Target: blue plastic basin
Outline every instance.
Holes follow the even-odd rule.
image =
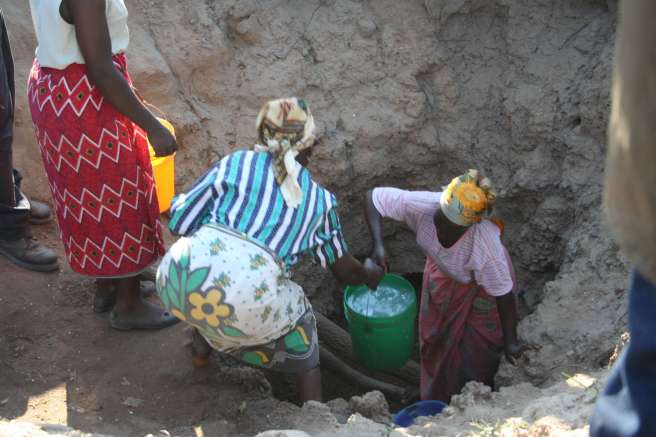
[[[394,423],[401,427],[408,427],[412,425],[417,417],[426,416],[431,416],[440,414],[447,405],[443,402],[434,400],[429,400],[425,401],[420,401],[405,408],[398,412],[394,417]]]

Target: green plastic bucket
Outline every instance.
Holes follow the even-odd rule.
[[[349,324],[354,356],[367,368],[380,370],[400,368],[404,365],[411,355],[414,346],[415,336],[415,319],[417,315],[417,306],[415,290],[409,282],[400,276],[390,274],[386,274],[376,291],[372,291],[364,285],[356,286],[349,286],[345,289],[344,300],[345,317]]]

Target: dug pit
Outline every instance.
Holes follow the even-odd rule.
[[[527,311],[519,327],[520,336],[543,347],[517,368],[503,363],[497,376],[498,394],[469,387],[448,428],[436,420],[432,429],[448,435],[464,430],[475,420],[494,423],[514,415],[533,423],[555,410],[560,428],[584,429],[593,389],[568,386],[569,376],[587,372],[603,379],[603,367],[626,323],[624,296],[628,268],[602,224],[600,211],[616,9],[616,0],[543,1],[415,0],[410,1],[296,0],[161,1],[137,0],[130,3],[130,69],[140,93],[160,108],[175,125],[182,148],[176,157],[177,189],[184,190],[212,163],[233,150],[250,147],[255,140],[253,127],[260,104],[273,97],[299,95],[308,100],[324,138],[309,167],[314,176],[338,196],[345,236],[353,253],[365,256],[371,248],[361,210],[365,190],[382,185],[434,191],[467,168],[480,168],[501,192],[496,212],[506,223],[505,239],[516,267]],[[193,372],[183,345],[187,338],[179,327],[159,333],[115,333],[89,310],[91,283],[67,271],[55,276],[27,274],[0,260],[0,273],[12,279],[4,284],[0,309],[0,418],[62,423],[86,431],[118,435],[147,434],[164,428],[184,436],[201,424],[207,435],[252,435],[264,430],[305,426],[304,416],[317,420],[307,430],[318,436],[317,426],[338,435],[328,406],[312,406],[308,411],[271,397],[293,400],[289,382],[270,382],[246,368],[217,365],[206,373]],[[25,78],[31,65],[35,44],[27,3],[0,0],[8,25],[16,62],[17,104],[15,164],[26,176],[24,189],[35,199],[50,200],[25,100]],[[327,273],[306,264],[295,272],[317,311],[326,315],[328,329],[343,322],[339,288]],[[408,230],[390,223],[384,230],[393,269],[402,275],[422,271],[423,259]],[[331,371],[326,356],[326,395],[349,398],[353,384]],[[54,225],[36,230],[36,237],[61,251]],[[412,370],[396,375],[398,385],[412,377]],[[363,421],[363,430],[380,434],[375,425]],[[479,407],[466,407],[469,398]]]

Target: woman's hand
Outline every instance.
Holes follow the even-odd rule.
[[[496,302],[504,338],[504,353],[509,362],[513,365],[517,365],[518,361],[527,350],[532,349],[536,349],[536,347],[528,344],[519,339],[517,332],[517,309],[515,296],[512,291],[500,296],[496,297]]]
[[[376,208],[373,201],[373,190],[369,190],[366,195],[364,201],[365,216],[374,244],[374,248],[371,257],[378,265],[382,267],[385,272],[389,271],[389,266],[386,254],[382,232],[382,217]]]
[[[361,263],[347,252],[333,264],[330,267],[331,271],[338,280],[344,284],[351,285],[360,285],[365,284],[372,289],[376,289],[385,273],[383,269],[379,266],[371,259],[367,258],[364,263]]]
[[[171,155],[178,150],[178,146],[174,136],[170,133],[168,129],[160,123],[158,121],[148,132],[148,138],[155,152],[155,156],[159,157]]]
[[[385,274],[385,270],[380,266],[376,262],[370,258],[367,258],[364,263],[364,268],[367,273],[367,280],[366,285],[372,290],[376,290],[383,277]]]
[[[507,360],[514,366],[518,365],[518,361],[523,355],[526,351],[534,349],[534,347],[518,339],[517,341],[510,343],[504,345],[504,352]]]
[[[389,266],[385,248],[384,245],[380,244],[375,246],[371,256],[374,262],[375,262],[387,272],[389,271]]]

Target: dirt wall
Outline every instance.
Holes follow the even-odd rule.
[[[346,235],[353,252],[362,256],[370,249],[360,205],[364,190],[379,185],[435,190],[468,167],[481,168],[496,184],[501,194],[497,213],[507,221],[506,240],[516,266],[526,302],[534,312],[521,324],[522,335],[544,346],[522,370],[502,368],[501,383],[527,379],[542,384],[557,378],[557,370],[574,366],[597,366],[605,359],[625,322],[622,300],[627,268],[603,227],[599,211],[616,10],[616,1],[582,0],[450,0],[366,1],[344,0],[230,0],[218,2],[207,0],[137,0],[128,2],[132,40],[129,51],[130,69],[141,94],[165,113],[176,125],[183,148],[176,157],[178,189],[185,189],[207,166],[231,151],[253,145],[255,116],[261,104],[272,97],[300,95],[309,102],[324,138],[310,167],[316,176],[338,195]],[[24,85],[35,45],[27,3],[1,0],[16,57],[18,90],[16,162],[29,178],[25,189],[36,198],[50,199],[26,105]],[[391,224],[386,231],[393,270],[404,272],[422,271],[424,261],[407,231]],[[314,267],[302,267],[296,274],[317,307],[326,310],[336,307],[333,281]]]

